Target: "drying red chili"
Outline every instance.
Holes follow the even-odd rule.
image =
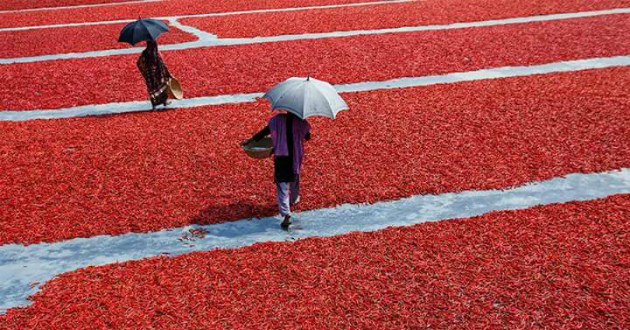
[[[542,180],[575,172],[595,172],[630,166],[630,136],[627,87],[630,83],[630,68],[610,69],[370,92],[342,94],[352,110],[340,113],[338,120],[313,118],[314,140],[307,144],[307,154],[304,166],[302,210],[334,206],[343,203],[375,202],[418,194],[433,194],[473,189],[505,188],[535,180]],[[195,223],[205,224],[275,214],[271,162],[248,159],[236,144],[262,128],[270,113],[267,101],[260,102],[96,118],[0,123],[4,141],[0,146],[0,220],[0,243],[32,243],[103,234],[118,234],[134,231],[149,231]]]
[[[106,24],[91,26],[88,30],[85,26],[46,29],[0,32],[0,58],[10,58],[45,55],[113,49],[131,47],[128,43],[118,43],[118,37],[121,30],[126,24]],[[195,36],[184,32],[174,27],[169,27],[169,32],[161,35],[158,40],[160,44],[169,44],[193,41],[198,40]],[[142,47],[142,44],[137,44],[137,47]]]
[[[539,1],[528,0],[515,2],[509,0],[473,1],[468,0],[455,3],[448,1],[418,1],[380,5],[349,7],[341,9],[328,9],[266,13],[212,17],[185,18],[180,20],[181,23],[194,26],[224,38],[235,37],[250,37],[352,30],[394,28],[408,26],[446,24],[508,18],[605,9],[628,6],[630,1],[590,1],[586,0],[574,1],[546,1],[543,7]]]
[[[0,315],[0,329],[58,329],[77,328],[138,329],[143,328],[180,329],[184,327],[194,329],[272,329],[524,329],[628,329],[630,325],[630,195],[618,195],[607,199],[547,206],[518,211],[498,212],[474,218],[438,222],[368,233],[356,233],[330,238],[311,238],[292,243],[264,243],[245,248],[189,254],[172,258],[162,257],[83,269],[62,275],[44,285],[29,307],[9,310],[6,315]]]
[[[287,8],[321,5],[378,1],[376,0],[295,0],[291,1],[277,0],[254,1],[248,0],[216,1],[181,0],[175,1],[165,1],[124,4],[100,7],[63,9],[55,10],[53,14],[49,11],[22,12],[1,14],[3,18],[0,22],[0,28],[85,22],[94,22],[124,19],[135,19],[139,17],[159,17],[183,15],[215,13],[264,9]],[[619,0],[602,0],[603,2],[614,3]]]
[[[5,0],[0,3],[0,11],[9,10],[22,10],[27,9],[48,8],[68,6],[90,5],[95,4],[115,3],[120,2],[127,2],[131,0],[39,0],[36,2],[28,0]]]
[[[630,29],[630,14],[572,20],[504,26],[497,26],[480,29],[466,29],[328,39],[282,42],[162,52],[170,70],[183,83],[187,97],[263,91],[288,77],[310,75],[334,84],[393,79],[401,77],[430,75],[506,66],[539,64],[564,60],[606,56],[627,55],[630,51],[630,40],[623,31]],[[107,57],[7,65],[0,66],[0,94],[13,96],[0,100],[0,109],[10,110],[51,108],[146,99],[146,88],[135,64],[138,55]]]

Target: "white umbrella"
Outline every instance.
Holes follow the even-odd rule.
[[[334,119],[339,111],[349,109],[346,103],[339,95],[333,86],[326,82],[312,78],[292,77],[270,89],[264,96],[270,101],[273,109],[280,109],[288,111],[303,119],[313,116],[323,116]]]

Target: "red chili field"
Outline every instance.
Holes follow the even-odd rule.
[[[29,30],[5,32],[0,32],[0,58],[10,58],[81,52],[90,51],[127,48],[132,45],[117,42],[120,31],[126,24],[121,24],[110,24],[91,26],[86,33],[84,26]],[[169,44],[196,41],[196,37],[171,26],[168,33],[159,39],[160,44]]]
[[[128,329],[149,328],[180,329],[183,323],[187,328],[272,329],[493,329],[497,328],[526,329],[554,328],[619,329],[630,327],[630,244],[630,195],[619,195],[602,200],[540,207],[522,211],[500,212],[480,217],[439,222],[367,233],[356,233],[333,238],[314,238],[292,243],[267,243],[237,250],[221,250],[172,258],[163,257],[85,269],[64,275],[50,282],[33,298],[34,304],[28,308],[12,310],[0,319],[7,329],[41,329],[82,327]]]
[[[630,53],[630,41],[623,32],[630,27],[630,15],[614,15],[573,20],[489,27],[481,29],[463,29],[294,41],[192,49],[173,52],[165,51],[164,56],[170,69],[186,88],[187,97],[193,97],[237,93],[260,92],[291,76],[304,76],[310,74],[333,84],[384,80],[402,77],[431,75],[507,66],[540,64],[557,61],[595,57],[623,55]],[[83,105],[146,99],[146,87],[137,83],[141,77],[135,66],[137,54],[117,56],[4,65],[0,66],[0,93],[15,96],[1,101],[0,109],[15,110],[50,109]],[[28,85],[30,89],[18,88],[22,85]]]
[[[8,0],[0,4],[0,184],[0,329],[597,329],[630,329],[630,74],[630,0],[575,1],[437,0],[384,2],[373,0],[226,1],[168,0],[145,2],[122,0]],[[286,159],[252,159],[239,145],[265,126],[275,113],[266,98],[255,98],[290,77],[307,77],[275,102],[288,101],[280,108],[297,113],[309,107],[319,115],[345,103],[348,108],[329,118],[309,117],[312,139],[305,143],[298,205],[291,205],[291,226],[283,228],[274,175]],[[144,52],[144,75],[136,66],[141,49],[117,42],[121,28],[138,17],[159,19],[171,25],[168,32],[136,30],[147,39],[158,38],[160,52]],[[148,94],[159,95],[168,79],[160,57],[183,86],[184,99],[152,111]],[[275,157],[282,156],[283,140],[271,124]],[[286,149],[301,152],[294,144],[287,133]],[[425,26],[425,30],[378,30]]]
[[[0,28],[74,23],[81,22],[95,22],[126,19],[134,19],[139,17],[158,17],[180,15],[203,14],[239,11],[272,9],[279,8],[289,8],[363,2],[371,2],[377,0],[294,0],[289,2],[281,0],[258,0],[208,1],[186,0],[164,0],[159,2],[135,3],[89,8],[70,8],[57,11],[58,15],[51,15],[50,11],[21,12],[0,14],[3,19],[0,22]],[[626,2],[615,0],[605,0],[613,5]]]
[[[374,2],[377,0],[300,0],[288,2],[279,0],[271,1],[215,1],[207,2],[191,0],[166,0],[161,2],[151,3],[143,3],[89,8],[65,9],[60,11],[61,15],[51,16],[44,12],[29,12],[0,14],[5,19],[0,21],[0,28],[84,22],[93,22],[123,19],[134,19],[139,15],[143,17],[158,17],[215,13],[254,10],[258,10],[356,3]],[[581,0],[566,1],[558,0],[549,0],[542,3],[530,0],[516,2],[504,0],[448,0],[446,1],[416,1],[410,4],[412,11],[426,13],[427,21],[444,18],[458,18],[462,21],[481,19],[501,18],[609,9],[630,6],[630,0],[601,0],[597,1]],[[241,15],[237,15],[251,20],[256,19]],[[373,16],[384,17],[377,12]],[[252,23],[245,23],[246,27]],[[403,21],[408,19],[402,16]],[[380,10],[385,7],[379,6]],[[417,14],[411,13],[412,17]],[[391,4],[387,7],[396,5]]]
[[[122,2],[128,2],[132,0],[38,0],[37,2],[28,0],[4,0],[0,5],[0,11],[19,10],[29,10],[41,8],[50,8],[68,6],[76,6],[100,4],[108,4]]]
[[[442,85],[432,87],[343,94],[352,111],[342,112],[336,121],[314,119],[314,143],[308,144],[302,209],[314,209],[346,203],[361,203],[400,198],[416,194],[433,194],[463,190],[501,188],[576,172],[594,172],[630,166],[630,130],[627,126],[630,114],[625,108],[630,101],[625,92],[630,69],[611,69],[587,72]],[[14,220],[2,224],[0,243],[32,243],[77,237],[161,229],[195,223],[205,224],[274,214],[270,163],[247,159],[236,144],[264,126],[269,114],[266,102],[123,116],[0,124],[11,144],[0,147],[0,172],[5,173],[1,200],[5,200],[4,216]],[[591,86],[589,90],[577,93],[574,88],[584,84]],[[403,111],[399,108],[402,101],[408,105]]]
[[[614,1],[609,2],[591,1],[566,1],[554,4],[547,2],[542,6],[539,1],[519,1],[496,0],[492,1],[423,1],[416,1],[381,5],[349,7],[339,10],[328,9],[252,14],[247,16],[235,15],[216,17],[186,18],[179,20],[184,24],[194,26],[224,38],[267,36],[353,30],[394,28],[410,26],[460,23],[528,16],[608,9],[629,6],[630,2]]]

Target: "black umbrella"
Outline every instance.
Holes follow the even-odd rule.
[[[155,41],[160,34],[169,30],[168,26],[164,23],[160,21],[152,19],[140,19],[126,25],[121,32],[118,41],[121,42],[126,42],[134,45],[139,42],[152,40]]]

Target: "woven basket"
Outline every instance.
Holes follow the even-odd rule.
[[[253,158],[258,159],[263,159],[268,158],[272,155],[273,151],[273,142],[271,138],[267,137],[257,141],[252,141],[248,144],[241,146],[247,155]]]
[[[172,76],[167,85],[167,91],[170,98],[173,98],[179,100],[183,98],[183,92],[182,87],[178,80],[174,77],[173,78]]]

